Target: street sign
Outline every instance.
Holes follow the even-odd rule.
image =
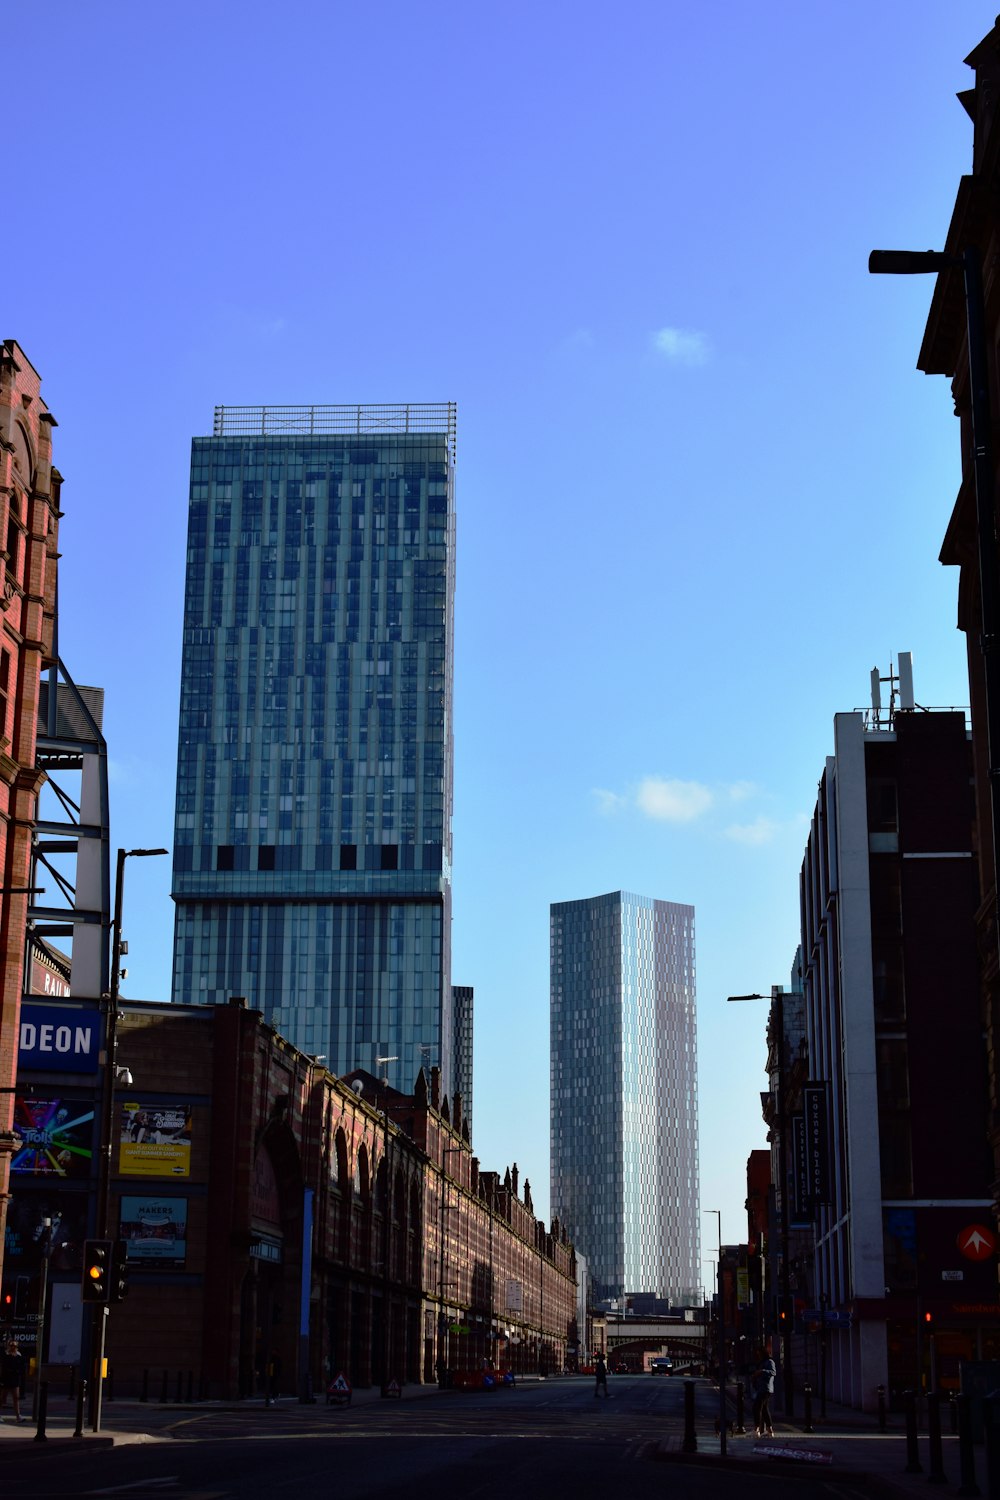
[[[957,1247],[962,1255],[974,1261],[983,1261],[988,1259],[996,1252],[996,1238],[992,1230],[982,1224],[973,1224],[962,1229],[957,1236]]]
[[[851,1316],[848,1311],[836,1310],[809,1309],[802,1314],[805,1322],[825,1324],[827,1328],[849,1328],[851,1324]]]
[[[942,1270],[941,1277],[943,1281],[956,1282],[961,1282],[964,1278],[964,1272],[960,1270]]]

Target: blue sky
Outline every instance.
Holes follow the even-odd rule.
[[[745,1156],[761,1144],[765,1006],[726,1007],[725,996],[786,982],[797,940],[799,863],[836,712],[867,703],[869,669],[911,649],[918,702],[940,706],[968,700],[953,576],[936,559],[958,483],[958,433],[946,384],[914,371],[932,283],[868,277],[871,247],[940,247],[971,151],[971,125],[954,96],[972,80],[962,60],[993,24],[995,5],[914,0],[738,3],[331,3],[52,3],[5,17],[6,43],[26,84],[7,140],[8,242],[1,336],[16,338],[42,374],[65,484],[60,583],[60,651],[77,682],[104,684],[112,773],[112,846],[171,845],[189,438],[209,432],[214,404],[457,400],[459,407],[454,979],[476,986],[475,1148],[488,1168],[517,1162],[548,1212],[548,904],[621,888],[696,906],[703,1205],[722,1212],[723,1240],[744,1239]],[[172,929],[168,860],[132,862],[126,901],[130,996],[167,997]],[[703,1220],[706,1257],[714,1254],[715,1216]]]

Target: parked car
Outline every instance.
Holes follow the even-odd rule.
[[[654,1375],[659,1374],[671,1375],[673,1367],[673,1360],[667,1357],[659,1357],[651,1360],[650,1365],[650,1373]]]

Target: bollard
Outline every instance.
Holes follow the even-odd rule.
[[[742,1378],[737,1383],[736,1392],[736,1432],[741,1435],[746,1433],[745,1422],[744,1389]]]
[[[804,1431],[810,1434],[813,1432],[812,1417],[812,1390],[811,1385],[805,1384],[803,1388],[804,1392]]]
[[[960,1462],[960,1484],[958,1495],[964,1497],[978,1497],[981,1492],[976,1482],[970,1397],[966,1394],[958,1394],[955,1403],[958,1419],[959,1452]]]
[[[140,1401],[144,1403],[148,1401],[149,1381],[149,1369],[144,1367],[142,1375],[142,1384],[141,1388]]]
[[[904,1469],[904,1473],[922,1473],[922,1466],[919,1459],[917,1440],[917,1418],[915,1393],[911,1390],[904,1393],[904,1399],[907,1461]]]
[[[162,1373],[162,1379],[160,1399],[160,1403],[166,1403],[168,1394],[168,1373],[165,1368]]]
[[[697,1452],[697,1440],[695,1430],[695,1381],[687,1378],[684,1382],[684,1435],[682,1445],[682,1452],[691,1453]]]
[[[947,1481],[944,1473],[940,1415],[940,1394],[936,1391],[928,1392],[927,1401],[928,1433],[928,1453],[929,1457],[928,1474],[928,1482],[940,1484]]]
[[[885,1433],[887,1429],[887,1420],[886,1397],[884,1384],[877,1387],[877,1400],[878,1426],[880,1433]]]
[[[82,1438],[87,1394],[87,1380],[81,1377],[77,1390],[76,1425],[73,1436],[77,1438]]]
[[[987,1483],[987,1494],[991,1500],[1000,1500],[1000,1424],[997,1420],[997,1396],[992,1392],[984,1401],[984,1413]]]
[[[39,1385],[37,1425],[34,1441],[39,1442],[47,1441],[46,1430],[46,1425],[48,1394],[48,1381],[42,1380]]]

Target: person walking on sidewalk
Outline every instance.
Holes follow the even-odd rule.
[[[758,1355],[756,1366],[751,1378],[751,1389],[753,1400],[753,1416],[755,1435],[773,1437],[773,1431],[769,1403],[774,1390],[776,1368],[773,1359],[762,1348]]]
[[[15,1421],[21,1424],[24,1420],[20,1411],[20,1397],[25,1375],[25,1362],[15,1339],[10,1337],[0,1358],[0,1410],[5,1406],[8,1393],[11,1395]]]
[[[602,1386],[605,1399],[608,1399],[607,1376],[607,1366],[603,1356],[598,1355],[595,1366],[595,1398],[600,1394]]]

